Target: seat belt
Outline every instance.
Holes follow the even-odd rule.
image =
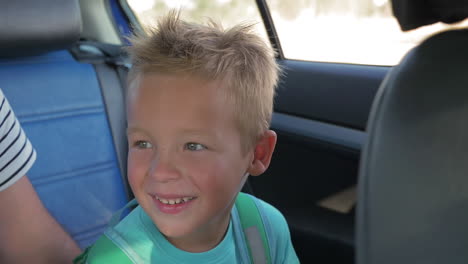
[[[119,164],[120,171],[126,182],[127,160],[127,156],[128,148],[126,136],[126,112],[125,101],[119,78],[115,70],[108,65],[104,64],[96,64],[94,65],[101,88],[101,90],[110,126]]]
[[[105,44],[96,42],[80,41],[70,50],[75,59],[81,62],[93,64],[95,69],[100,86],[106,111],[117,156],[120,172],[124,183],[128,200],[130,200],[134,197],[127,180],[127,158],[128,148],[126,134],[126,76],[130,66],[126,61],[125,57],[121,51],[121,46],[109,44]]]

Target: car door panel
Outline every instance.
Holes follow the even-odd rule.
[[[275,103],[275,112],[285,113],[353,128],[364,130],[367,121],[367,117],[376,91],[389,68],[375,66],[344,64],[312,62],[288,60],[280,60],[279,63],[284,70],[283,78],[281,79]]]

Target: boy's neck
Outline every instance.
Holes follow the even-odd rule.
[[[223,219],[219,219],[219,221],[215,221],[216,223],[209,224],[205,229],[199,230],[195,233],[188,236],[178,238],[174,238],[166,237],[169,242],[176,247],[182,250],[193,253],[199,253],[208,251],[216,247],[224,238],[228,230],[230,221],[230,209],[229,212]]]

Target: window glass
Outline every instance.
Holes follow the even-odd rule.
[[[267,0],[274,23],[285,57],[291,59],[331,62],[379,65],[394,65],[398,63],[406,52],[426,38],[436,32],[450,28],[462,27],[468,25],[467,21],[451,26],[440,23],[424,27],[404,33],[400,29],[396,20],[393,16],[389,0],[298,0],[294,1],[286,0]]]
[[[128,4],[143,27],[150,25],[154,25],[157,21],[159,17],[164,15],[171,9],[182,9],[182,16],[184,20],[201,23],[207,22],[209,18],[221,23],[223,27],[227,28],[243,22],[251,23],[255,23],[254,30],[265,39],[265,43],[269,43],[265,29],[258,9],[255,0],[128,0]]]

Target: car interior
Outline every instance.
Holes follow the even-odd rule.
[[[465,72],[468,56],[468,32],[462,29],[436,34],[409,52],[399,65],[393,67],[294,60],[285,58],[279,51],[277,60],[284,70],[278,90],[271,127],[278,135],[278,141],[270,167],[263,176],[250,178],[243,190],[270,203],[280,210],[287,219],[296,253],[302,263],[463,263],[468,257],[468,237],[462,229],[468,218],[468,182],[465,178],[468,167],[468,122],[468,76]],[[124,37],[140,27],[125,0],[0,0],[0,85],[37,152],[37,160],[28,175],[46,208],[83,249],[92,244],[103,232],[113,214],[133,198],[126,177],[126,155],[125,78],[130,65],[121,47],[129,44]],[[416,1],[392,0],[393,11],[402,29],[407,30],[437,22],[453,23],[468,18],[468,1],[442,0]],[[281,48],[265,0],[256,0],[273,47]]]

